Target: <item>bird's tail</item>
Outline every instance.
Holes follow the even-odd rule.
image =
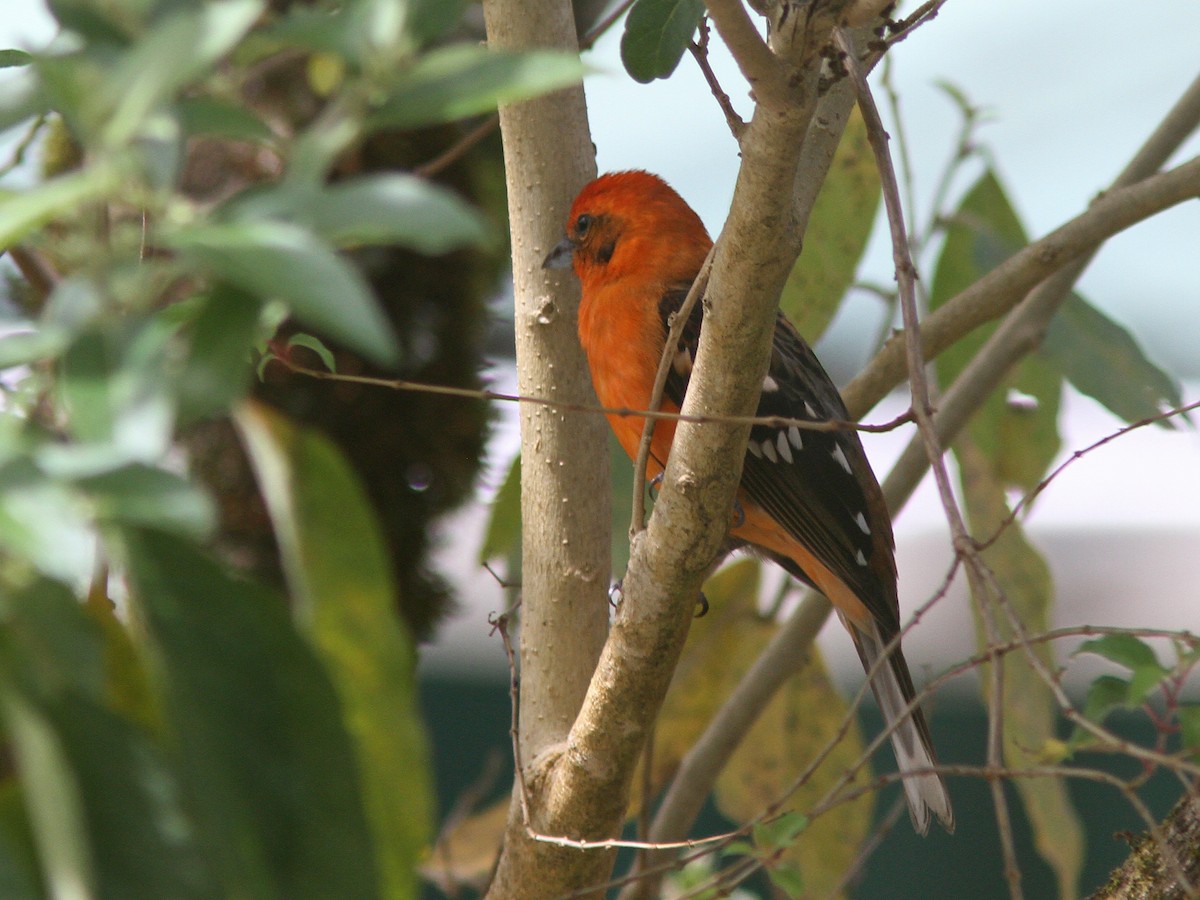
[[[919,707],[910,705],[916,695],[908,667],[898,645],[893,648],[887,661],[876,668],[876,663],[884,653],[885,645],[874,626],[869,632],[845,620],[866,672],[874,671],[870,684],[890,733],[890,737],[902,779],[914,829],[922,835],[927,833],[931,814],[936,816],[946,831],[953,832],[955,823],[949,796],[942,778],[934,771],[937,764],[927,723]]]

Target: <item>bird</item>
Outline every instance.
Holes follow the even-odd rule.
[[[725,551],[745,547],[779,564],[792,576],[822,592],[830,600],[853,641],[888,726],[914,829],[925,835],[933,816],[950,833],[955,823],[949,794],[939,773],[932,740],[898,638],[901,630],[893,536],[889,512],[856,430],[814,430],[792,425],[755,424],[750,432]],[[667,340],[669,324],[703,265],[713,243],[700,217],[661,177],[639,169],[605,174],[585,185],[571,204],[564,235],[543,261],[545,269],[573,269],[582,286],[577,328],[599,404],[613,410],[646,410]],[[838,390],[806,342],[782,312],[777,313],[770,360],[762,385],[756,416],[816,422],[851,419]],[[695,304],[672,356],[661,409],[676,413],[682,406],[703,325],[702,304]],[[677,423],[660,418],[655,425],[646,474],[652,479],[663,474]],[[625,453],[636,460],[645,418],[613,412],[606,416]]]

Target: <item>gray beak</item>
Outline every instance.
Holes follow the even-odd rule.
[[[544,260],[542,267],[546,269],[571,269],[573,254],[575,247],[569,238],[563,238],[551,251]]]

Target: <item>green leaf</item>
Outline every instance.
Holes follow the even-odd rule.
[[[466,5],[465,0],[408,0],[405,26],[410,39],[418,46],[422,46],[445,34],[459,21]]]
[[[1082,714],[1090,720],[1101,725],[1109,713],[1118,708],[1127,708],[1131,705],[1130,690],[1130,683],[1125,679],[1109,675],[1104,675],[1096,678],[1089,687]]]
[[[1200,706],[1192,705],[1179,706],[1177,713],[1179,719],[1183,748],[1194,760],[1200,756]]]
[[[64,351],[69,343],[69,334],[62,329],[50,327],[29,331],[11,332],[0,338],[0,369],[6,369],[20,365],[25,365],[57,357]]]
[[[216,527],[217,515],[213,500],[202,489],[173,473],[141,464],[133,464],[116,470],[81,479],[77,485],[92,502],[95,515],[101,521],[147,526],[202,540],[211,536]]]
[[[1075,655],[1087,653],[1098,655],[1133,671],[1152,667],[1159,671],[1164,671],[1160,665],[1157,657],[1152,648],[1137,636],[1127,633],[1112,633],[1086,641],[1075,651]]]
[[[19,71],[6,74],[4,78],[0,78],[0,133],[48,111],[49,106],[38,78],[30,68],[24,68]]]
[[[753,830],[753,840],[759,848],[768,851],[780,850],[789,846],[808,827],[809,821],[807,815],[791,810],[773,819],[757,824]]]
[[[1077,390],[1099,402],[1115,415],[1131,424],[1156,415],[1164,410],[1181,406],[1183,401],[1179,383],[1147,358],[1135,339],[1126,329],[1077,295],[1072,295],[1051,322],[1044,341],[1045,352]],[[1159,424],[1168,428],[1174,427],[1170,420],[1161,420]]]
[[[32,828],[48,883],[48,896],[95,896],[96,881],[90,856],[83,803],[61,740],[43,714],[11,688],[0,691],[4,721],[27,799]]]
[[[162,19],[123,56],[113,74],[96,88],[99,98],[96,109],[103,110],[102,135],[108,146],[122,146],[141,129],[147,117],[184,87],[206,72],[241,40],[260,16],[265,6],[264,0],[210,0],[202,5],[181,10]]]
[[[788,898],[799,898],[805,896],[805,883],[802,871],[798,864],[793,861],[786,861],[767,867],[767,873],[771,883],[785,894]]]
[[[0,895],[9,900],[41,900],[49,895],[41,879],[41,875],[32,832],[27,816],[23,793],[13,776],[0,781]]]
[[[27,66],[32,63],[33,58],[28,52],[17,49],[4,49],[0,51],[0,69],[6,68]]]
[[[1062,389],[1062,374],[1043,355],[1035,353],[1021,361],[973,416],[967,432],[991,462],[995,476],[1003,484],[1032,490],[1040,481],[1060,448],[1057,421]],[[987,170],[967,193],[949,227],[931,289],[931,307],[936,309],[1027,244],[1026,234],[996,174]],[[951,384],[995,329],[994,324],[977,329],[941,354],[936,361],[939,382],[945,386]]]
[[[1131,670],[1133,676],[1128,687],[1128,702],[1132,704],[1139,703],[1169,675],[1170,671],[1162,666],[1152,648],[1138,637],[1125,633],[1114,633],[1090,640],[1081,645],[1075,653],[1090,653],[1102,656],[1115,663]]]
[[[489,229],[481,214],[451,190],[413,176],[398,173],[366,176],[336,184],[320,192],[315,205],[310,209],[314,230],[336,245],[393,244],[431,255],[485,243],[489,237]]]
[[[165,241],[213,277],[265,300],[277,298],[287,303],[300,321],[331,338],[347,344],[381,365],[395,365],[399,355],[393,332],[361,274],[312,233],[292,224],[264,221],[195,226],[167,235]]]
[[[26,461],[0,468],[0,544],[12,558],[23,560],[45,575],[73,587],[87,583],[94,569],[96,549],[95,537],[77,496],[64,485],[48,479],[33,470],[33,466]]]
[[[178,104],[177,109],[184,131],[189,135],[209,135],[231,139],[249,141],[264,144],[274,143],[275,136],[256,114],[245,106],[210,97],[186,97]]]
[[[451,190],[414,176],[402,174],[381,174],[365,176],[327,186],[253,192],[238,199],[229,210],[231,216],[239,221],[283,220],[301,224],[336,246],[379,245],[397,245],[429,255],[439,254],[469,246],[483,245],[491,239],[491,228],[480,213]]]
[[[83,444],[47,444],[38,450],[38,463],[48,472],[67,477],[90,474],[129,462],[155,463],[169,450],[174,424],[174,408],[166,377],[165,356],[174,326],[161,317],[151,317],[135,329],[111,325],[81,333],[62,359],[58,389],[70,433]]]
[[[645,83],[672,75],[694,35],[705,10],[704,0],[638,0],[629,11],[621,43],[621,58],[628,73],[638,82]]]
[[[58,217],[106,197],[120,185],[120,179],[117,166],[109,164],[96,164],[52,179],[27,190],[0,198],[0,252],[23,240],[28,234]]]
[[[297,604],[301,626],[327,669],[340,696],[347,726],[353,736],[386,897],[417,897],[414,870],[430,835],[432,811],[428,750],[416,703],[415,647],[395,611],[393,576],[389,557],[364,490],[335,446],[315,431],[299,430],[262,405],[246,405],[236,418],[275,526],[286,576]]]
[[[0,637],[0,668],[3,672],[3,704],[9,731],[15,738],[22,783],[29,799],[40,853],[49,863],[51,884],[64,886],[79,876],[94,884],[96,896],[213,896],[216,891],[202,864],[193,832],[184,815],[176,784],[162,757],[143,733],[105,704],[102,634],[69,592],[43,581],[12,596]],[[68,868],[62,873],[53,868],[53,860],[62,860]],[[61,808],[40,809],[61,801]]]
[[[328,371],[337,373],[336,360],[333,354],[320,339],[311,335],[300,333],[291,336],[288,341],[287,348],[302,347],[314,352]]]
[[[178,537],[126,527],[119,535],[137,618],[146,629],[171,734],[172,760],[206,854],[223,879],[223,896],[319,898],[366,898],[378,896],[374,857],[352,745],[343,725],[341,706],[324,668],[293,626],[281,597],[231,576]]]
[[[181,420],[186,423],[227,412],[235,401],[246,393],[251,383],[251,354],[259,332],[260,302],[248,294],[225,285],[217,285],[203,298],[198,312],[188,329],[188,355],[176,382]]]
[[[491,504],[487,526],[479,554],[480,565],[498,558],[508,558],[518,551],[521,541],[521,457],[519,453],[514,458],[502,483]]]
[[[405,129],[460,119],[494,110],[499,105],[515,103],[579,81],[586,69],[576,54],[538,49],[521,53],[492,50],[469,44],[455,44],[429,52],[399,78],[392,96],[372,117],[372,126]]]
[[[852,283],[875,221],[881,195],[879,175],[861,116],[855,108],[850,117],[826,179],[816,199],[805,235],[803,251],[788,277],[780,302],[781,308],[809,343],[814,343],[827,328]]]

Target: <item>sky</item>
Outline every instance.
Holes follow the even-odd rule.
[[[1008,0],[1004,3],[950,0],[936,20],[920,29],[891,54],[921,215],[950,152],[960,123],[957,111],[937,84],[947,80],[989,115],[979,134],[1030,234],[1038,237],[1077,214],[1115,176],[1200,69],[1200,1],[1142,0],[1135,4],[1101,0]],[[1054,568],[1060,621],[1200,628],[1193,563],[1200,540],[1200,439],[1195,432],[1141,429],[1077,463],[1040,499],[1027,525]],[[645,168],[663,175],[696,207],[715,236],[728,207],[738,164],[736,149],[705,83],[688,57],[671,80],[640,86],[625,76],[618,58],[619,30],[602,40],[588,60],[598,71],[585,82],[600,169]],[[1200,396],[1196,307],[1200,299],[1200,203],[1194,201],[1112,240],[1079,283],[1083,295],[1134,331],[1151,357],[1188,382],[1188,397]],[[486,512],[476,505],[446,521],[437,561],[459,587],[464,609],[425,656],[427,666],[455,669],[466,655],[491,672],[504,670],[504,656],[485,621],[503,602],[493,581],[473,564]],[[949,563],[942,512],[927,484],[896,520],[902,605],[909,611],[930,596]],[[958,590],[906,641],[910,658],[938,667],[963,657],[971,643],[971,625]],[[865,360],[869,338],[880,325],[877,302],[862,294],[853,296],[819,351],[833,370],[853,371]],[[47,18],[38,0],[7,0],[0,21],[0,46],[35,47],[49,37]],[[1071,396],[1062,417],[1065,454],[1115,431],[1121,424],[1086,398]],[[496,485],[517,444],[511,410],[503,409],[484,484]],[[880,226],[860,275],[865,281],[890,282],[890,250]],[[822,642],[835,668],[854,683],[860,676],[849,642],[829,628]],[[712,60],[720,81],[744,114],[750,110],[744,86],[731,60],[715,51]],[[907,434],[869,436],[867,451],[880,475],[901,450]],[[903,409],[903,399],[892,398],[870,418],[882,422]],[[1174,161],[1200,153],[1200,138],[1193,137]]]

